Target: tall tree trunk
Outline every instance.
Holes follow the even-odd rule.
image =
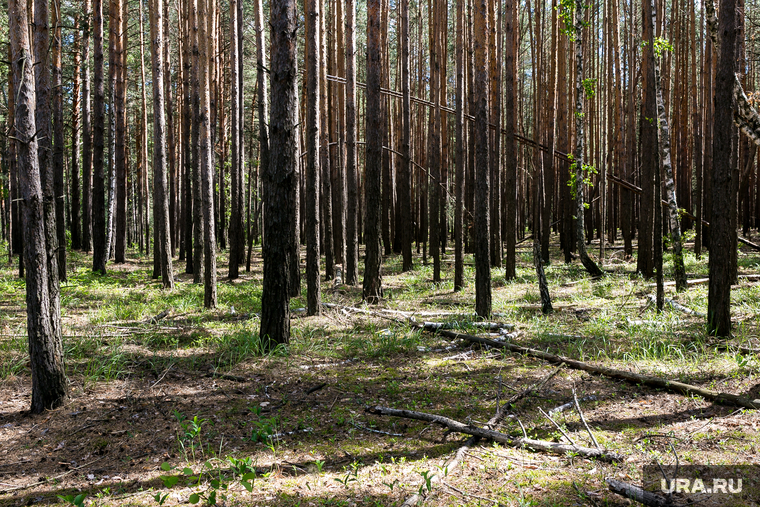
[[[475,58],[474,68],[475,122],[475,178],[476,182],[475,225],[476,301],[476,312],[481,318],[490,316],[492,307],[490,263],[490,212],[489,208],[490,170],[489,158],[490,154],[488,96],[488,47],[487,40],[488,28],[488,0],[474,0],[474,23],[473,38]]]
[[[456,15],[456,105],[455,160],[456,172],[454,230],[455,240],[455,257],[454,290],[461,291],[464,286],[464,194],[465,162],[464,130],[465,126],[464,107],[463,101],[465,96],[464,83],[465,64],[464,59],[464,11],[463,0],[457,0]]]
[[[495,128],[489,129],[491,142],[489,159],[490,167],[490,225],[491,265],[498,268],[502,267],[502,244],[500,212],[501,208],[501,191],[500,187],[501,169],[501,93],[501,67],[503,59],[502,54],[501,34],[502,30],[499,22],[502,16],[501,9],[496,7],[501,3],[497,0],[489,0],[489,45],[490,115],[489,121]],[[499,13],[497,17],[496,13],[497,9]]]
[[[601,270],[586,252],[584,221],[585,209],[585,192],[587,172],[584,161],[584,101],[586,94],[583,78],[583,29],[585,25],[584,18],[585,5],[582,0],[576,0],[575,7],[575,57],[576,67],[575,72],[576,102],[575,111],[576,143],[573,161],[575,173],[576,213],[576,247],[583,266],[593,276],[598,276],[602,274]]]
[[[412,213],[411,176],[410,166],[411,158],[411,107],[410,86],[409,13],[409,0],[401,0],[400,7],[400,39],[402,102],[402,112],[401,153],[398,168],[398,188],[401,229],[402,270],[405,272],[413,269],[412,251],[413,227]]]
[[[65,375],[61,337],[51,319],[51,315],[55,317],[51,304],[48,272],[45,218],[38,154],[38,132],[34,115],[36,106],[34,69],[28,29],[29,23],[26,2],[9,0],[9,35],[11,46],[11,63],[14,81],[15,109],[13,113],[15,129],[19,184],[19,189],[22,199],[24,250],[26,273],[27,330],[32,376],[32,389],[31,412],[38,413],[61,406],[66,400],[68,393],[68,382]]]
[[[153,108],[154,112],[153,147],[154,205],[155,239],[154,250],[158,252],[160,263],[160,269],[162,284],[165,289],[172,289],[174,284],[171,253],[168,203],[166,147],[165,101],[163,73],[164,69],[163,58],[163,44],[165,44],[162,18],[164,14],[163,0],[153,0],[153,5],[151,11],[152,67],[153,75]]]
[[[82,155],[82,249],[88,252],[92,247],[91,219],[92,207],[92,174],[93,164],[91,119],[90,82],[90,44],[93,22],[91,0],[83,0],[84,7],[83,30],[82,57],[82,134],[83,138]]]
[[[200,74],[200,67],[202,63],[200,59],[200,41],[199,30],[201,20],[198,13],[198,0],[190,0],[191,4],[192,42],[192,90],[193,114],[192,135],[193,157],[192,175],[193,211],[192,215],[193,227],[193,283],[200,284],[203,278],[204,240],[204,226],[202,196],[202,156],[200,147],[201,139],[201,90],[202,84]]]
[[[733,90],[736,68],[736,42],[738,34],[736,0],[722,0],[719,16],[719,57],[715,82],[713,140],[712,201],[709,267],[708,322],[708,334],[721,337],[729,337],[731,330],[731,313],[730,309],[731,289],[731,255],[732,237],[737,231],[731,229],[731,214],[733,166],[735,159],[736,136],[733,119],[737,106]]]
[[[260,335],[269,347],[288,342],[290,337],[289,292],[289,264],[293,259],[289,253],[292,243],[291,238],[282,232],[292,230],[290,209],[296,204],[289,201],[293,195],[292,188],[298,162],[297,138],[298,134],[298,107],[296,65],[297,50],[296,37],[296,0],[272,0],[270,6],[271,46],[271,62],[272,106],[270,127],[271,131],[271,159],[263,174],[265,183],[264,192],[264,240],[263,249],[264,271],[262,299],[262,313]]]
[[[102,0],[93,0],[93,21],[94,86],[92,128],[93,146],[93,157],[92,162],[93,174],[91,219],[92,223],[93,271],[105,274],[107,259],[105,229],[105,190],[104,167],[104,142],[105,120],[104,107],[105,103],[104,84],[103,51],[103,33]]]
[[[505,278],[510,281],[516,277],[516,229],[517,207],[517,178],[518,156],[517,144],[514,136],[517,132],[516,97],[518,42],[517,6],[514,0],[506,0],[505,9],[505,34],[506,38],[504,68],[505,90],[504,111],[506,135],[504,139],[505,163],[504,169],[505,173],[504,183],[505,189],[506,227],[505,241],[506,245],[505,268]]]
[[[212,108],[211,97],[214,24],[214,15],[213,0],[200,0],[198,12],[199,25],[198,40],[199,47],[200,115],[200,170],[202,209],[203,214],[204,248],[203,254],[204,262],[204,307],[210,309],[216,308],[217,303],[216,262],[216,246],[214,212],[214,147],[212,133]]]
[[[77,13],[74,18],[75,31],[74,36],[74,61],[72,95],[72,109],[71,118],[72,132],[71,155],[71,248],[77,250],[82,248],[81,221],[81,211],[80,174],[81,162],[80,153],[82,134],[80,126],[82,106],[81,87],[81,48],[82,40],[80,28],[80,17]]]
[[[428,128],[428,151],[427,164],[429,176],[429,228],[430,254],[433,258],[433,282],[441,282],[440,215],[441,183],[441,138],[440,127],[441,123],[440,100],[440,63],[439,56],[441,47],[439,23],[441,4],[440,0],[432,0],[433,4],[429,22],[429,41],[430,102],[435,106],[429,111]]]
[[[329,140],[329,115],[327,109],[321,117],[320,136],[320,164],[322,173],[321,180],[322,192],[320,202],[323,232],[321,239],[325,261],[325,277],[328,281],[333,279],[335,261],[334,248],[332,196],[331,163]],[[321,61],[320,68],[320,102],[327,108],[329,99],[327,81],[327,44],[328,32],[326,28],[326,16],[320,16],[321,25],[320,36],[320,57]],[[326,12],[324,5],[324,0],[322,0],[322,11]]]
[[[111,0],[111,14],[110,21],[111,41],[114,46],[110,48],[111,56],[111,63],[114,67],[116,85],[113,91],[112,106],[115,117],[115,140],[112,144],[115,148],[116,199],[115,206],[115,263],[123,263],[126,259],[127,213],[127,179],[125,126],[125,83],[123,77],[123,63],[122,54],[125,50],[123,40],[125,35],[122,31],[122,0]]]
[[[656,98],[652,84],[655,80],[653,62],[651,55],[654,49],[650,44],[642,48],[642,73],[643,85],[640,121],[641,186],[643,191],[640,203],[639,236],[638,247],[637,270],[646,277],[652,277],[654,273],[653,242],[653,234],[654,214],[661,211],[660,203],[654,203],[654,171],[658,169],[654,164],[654,158],[650,155],[657,150],[657,128],[656,121],[657,113]],[[643,40],[652,40],[654,29],[651,18],[650,0],[642,0],[643,28]]]
[[[261,0],[254,0],[254,6],[257,54],[257,86],[258,94],[257,99],[258,109],[259,127],[258,131],[259,135],[260,167],[259,171],[263,184],[266,185],[266,181],[264,177],[268,170],[270,163],[269,132],[269,104],[268,81],[265,74],[267,68],[263,19],[263,9]],[[249,257],[251,251],[249,247]]]
[[[658,116],[657,120],[659,131],[659,155],[665,175],[666,196],[668,205],[669,223],[671,239],[673,246],[673,254],[674,274],[677,292],[687,289],[686,276],[683,257],[679,212],[676,197],[671,158],[671,147],[667,113],[663,97],[660,68],[658,59],[660,55],[652,54],[655,78],[654,82]],[[656,12],[654,0],[650,0],[650,7],[652,14],[653,24],[656,25]],[[650,40],[651,47],[655,47],[655,40],[653,34]],[[659,205],[656,210],[661,210]],[[659,200],[654,201],[659,204]]]
[[[53,176],[53,193],[55,205],[55,215],[57,255],[58,280],[66,281],[67,242],[66,238],[65,207],[64,197],[65,193],[64,176],[64,123],[63,98],[61,21],[60,17],[61,9],[60,0],[54,0],[53,4],[52,21],[53,38],[52,43],[52,73],[53,95],[52,99],[53,113],[53,133],[54,139],[52,164]]]
[[[356,13],[355,0],[346,0],[346,127],[346,146],[347,150],[346,163],[347,188],[346,247],[345,283],[352,286],[358,284],[358,254],[359,246],[358,242],[359,226],[358,220],[359,194],[358,188],[359,184],[356,141],[357,137],[356,90],[356,44],[355,35]]]
[[[238,74],[240,69],[237,39],[242,20],[238,20],[237,0],[230,0],[230,38],[232,42],[230,46],[230,71],[231,127],[231,164],[230,168],[231,196],[231,211],[229,231],[230,246],[229,251],[229,279],[233,280],[239,277],[239,256],[240,244],[243,240],[242,233],[242,218],[239,214],[240,210],[241,189],[239,185],[241,181],[239,177],[242,170],[240,166],[240,121],[242,117],[240,111],[242,106],[238,89],[239,83],[239,78]]]
[[[382,296],[381,269],[381,199],[382,146],[383,134],[386,126],[383,120],[381,88],[382,57],[383,51],[381,44],[381,0],[368,0],[367,7],[367,90],[366,123],[365,200],[366,205],[365,234],[366,255],[363,288],[363,298],[370,304],[378,304]]]
[[[320,167],[319,162],[320,94],[319,90],[320,74],[320,32],[321,0],[308,0],[305,6],[306,26],[306,172],[306,217],[307,309],[308,315],[318,315],[320,311],[320,282],[319,215]]]
[[[60,292],[58,266],[58,243],[56,225],[54,169],[51,161],[52,149],[50,126],[51,122],[51,101],[50,78],[48,54],[50,45],[49,12],[47,0],[40,0],[34,3],[34,40],[36,108],[35,126],[38,139],[38,151],[40,179],[44,201],[43,205],[47,266],[49,310],[50,325],[58,343],[61,339],[60,312]]]

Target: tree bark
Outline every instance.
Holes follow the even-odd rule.
[[[517,174],[518,154],[516,140],[511,134],[504,137],[505,164],[504,168],[505,174],[504,182],[505,192],[506,224],[504,237],[506,250],[505,261],[505,276],[508,281],[516,278],[516,232],[517,200]],[[504,104],[505,130],[509,134],[517,131],[516,100],[517,66],[518,47],[517,36],[520,28],[517,22],[517,7],[514,0],[506,0],[505,11],[505,35],[506,39],[504,64],[505,68],[505,95]]]
[[[35,117],[36,102],[34,69],[29,37],[29,21],[26,2],[9,0],[9,35],[11,46],[11,63],[14,80],[15,107],[14,116],[19,186],[22,202],[24,249],[26,276],[27,329],[32,377],[32,389],[31,412],[38,413],[61,406],[66,400],[68,393],[68,384],[65,374],[61,338],[51,320],[52,311],[49,284],[45,222],[44,200],[39,166],[37,132]]]
[[[401,232],[402,270],[405,272],[413,269],[412,248],[413,228],[410,161],[411,163],[411,106],[410,87],[409,10],[409,0],[401,0],[400,7],[400,37],[402,104],[401,153],[398,168],[398,182],[399,210],[401,226]],[[462,2],[458,0],[458,5]]]
[[[585,5],[582,0],[576,0],[575,5],[574,19],[575,39],[575,55],[576,67],[575,72],[576,102],[575,111],[576,143],[573,161],[575,173],[575,182],[576,204],[575,209],[576,247],[583,266],[593,276],[598,276],[602,274],[601,270],[588,255],[586,250],[584,220],[585,210],[585,186],[586,170],[584,162],[584,101],[586,94],[583,78],[583,37]]]
[[[488,24],[488,0],[474,0],[474,28],[473,32],[474,58],[475,144],[476,148],[475,161],[476,200],[475,207],[475,239],[476,289],[476,313],[483,318],[490,316],[492,304],[490,263],[490,222],[489,197],[490,187],[488,86],[488,46],[487,42]]]
[[[115,148],[116,199],[115,206],[115,253],[114,258],[116,263],[124,263],[126,259],[127,213],[127,184],[125,116],[125,88],[122,53],[125,49],[123,41],[125,35],[122,31],[122,0],[111,0],[111,11],[110,20],[111,42],[114,46],[109,49],[112,55],[111,59],[116,85],[113,91],[112,107],[115,118],[115,140],[112,144]]]
[[[52,73],[53,95],[52,99],[53,115],[53,163],[52,167],[53,175],[53,194],[55,206],[56,233],[58,280],[66,281],[67,242],[66,235],[65,210],[64,159],[64,121],[63,100],[61,20],[60,16],[61,10],[60,0],[54,0],[53,4],[52,21],[53,38],[52,43]]]
[[[357,138],[356,89],[356,44],[355,35],[356,13],[355,0],[346,0],[346,146],[347,150],[346,163],[347,189],[346,244],[347,256],[345,270],[345,283],[352,286],[358,283],[359,246],[358,241],[359,225],[358,221],[359,193],[359,185],[356,142]]]
[[[94,38],[93,43],[94,65],[94,86],[92,127],[93,131],[93,162],[92,207],[91,211],[92,227],[93,262],[93,271],[105,274],[107,259],[105,229],[105,190],[104,167],[104,141],[105,119],[104,109],[105,99],[104,88],[103,47],[103,33],[102,0],[93,0],[93,10]]]
[[[216,245],[214,211],[214,147],[212,133],[212,117],[213,110],[211,94],[213,72],[212,71],[214,27],[214,19],[213,0],[200,0],[198,12],[199,28],[198,34],[199,58],[200,62],[199,71],[200,93],[200,123],[199,127],[200,141],[200,164],[201,194],[203,222],[204,307],[210,309],[216,308],[217,300]]]
[[[270,9],[271,43],[271,82],[272,86],[271,143],[270,164],[264,170],[264,240],[263,249],[264,271],[262,299],[262,313],[260,335],[269,349],[278,344],[289,342],[290,335],[289,300],[288,293],[291,256],[287,254],[291,246],[291,238],[283,231],[291,231],[290,215],[293,178],[298,162],[297,144],[298,106],[296,66],[297,49],[296,40],[296,0],[272,0]]]
[[[91,126],[90,75],[90,44],[93,20],[91,0],[83,0],[84,9],[82,55],[82,133],[83,139],[82,150],[82,249],[86,252],[92,248],[92,233],[91,229],[92,197],[93,143]]]
[[[381,267],[382,260],[381,251],[381,193],[382,147],[383,134],[386,127],[383,121],[381,87],[382,59],[381,35],[380,31],[381,17],[380,0],[368,0],[367,7],[368,32],[367,37],[367,84],[366,123],[365,202],[366,209],[364,238],[366,247],[363,293],[364,300],[371,304],[378,304],[382,296]]]
[[[320,129],[320,92],[319,88],[320,78],[320,32],[321,0],[308,0],[305,6],[306,26],[306,184],[306,231],[307,309],[308,315],[317,315],[321,312],[320,297],[319,200],[320,182],[319,145]]]
[[[240,259],[239,254],[240,244],[243,240],[242,235],[242,216],[240,216],[240,202],[241,197],[240,176],[242,169],[240,165],[241,158],[239,152],[241,148],[240,144],[240,121],[242,117],[240,113],[241,108],[239,90],[239,60],[241,56],[238,52],[238,32],[242,25],[242,20],[238,20],[238,14],[237,4],[239,0],[230,0],[230,38],[232,42],[230,46],[230,79],[231,121],[230,125],[231,151],[230,179],[231,185],[231,212],[229,228],[229,279],[233,280],[239,278],[239,267]]]
[[[455,143],[455,163],[456,167],[454,232],[455,236],[455,256],[454,291],[461,291],[464,286],[464,201],[465,155],[464,136],[465,122],[463,101],[465,96],[464,83],[465,64],[464,59],[464,8],[462,0],[457,0],[456,15],[456,120]]]
[[[82,106],[81,87],[81,49],[82,42],[80,17],[78,13],[74,18],[75,29],[74,36],[74,61],[72,95],[72,105],[71,120],[72,130],[71,153],[71,248],[77,250],[82,248],[81,221],[81,208],[80,176],[81,160],[80,153],[82,134],[80,127]]]
[[[172,289],[174,284],[171,253],[168,198],[166,168],[167,164],[166,160],[165,101],[163,73],[164,69],[163,58],[163,49],[164,39],[162,18],[164,14],[163,0],[153,0],[153,7],[151,11],[151,21],[153,88],[153,108],[154,122],[153,135],[154,202],[155,242],[154,248],[159,256],[162,284],[164,289]]]
[[[730,309],[731,289],[730,267],[732,236],[737,232],[731,229],[731,194],[736,141],[732,120],[737,108],[736,97],[733,90],[736,68],[735,56],[737,35],[737,23],[736,0],[722,0],[718,24],[719,40],[719,58],[715,82],[713,140],[712,205],[710,241],[708,311],[708,334],[727,338],[731,331],[731,313]]]

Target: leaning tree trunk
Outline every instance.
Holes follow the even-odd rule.
[[[664,173],[670,232],[673,249],[674,274],[676,285],[676,290],[680,292],[686,289],[686,275],[683,256],[679,214],[676,198],[671,159],[671,151],[670,134],[666,109],[663,96],[659,57],[656,53],[655,39],[652,30],[650,40],[650,46],[655,50],[652,54],[655,78],[655,88],[659,134],[658,142],[660,159]],[[653,26],[657,25],[656,11],[654,0],[650,0],[650,7],[652,15]],[[661,210],[658,205],[655,210]]]
[[[272,42],[270,67],[272,108],[270,125],[271,139],[270,163],[264,169],[264,241],[262,250],[264,266],[260,336],[269,349],[279,344],[289,342],[290,334],[289,289],[289,262],[293,259],[289,253],[292,243],[289,233],[291,216],[293,175],[299,162],[297,152],[298,116],[297,78],[295,71],[297,54],[296,33],[296,0],[272,0],[270,6],[270,21]]]
[[[475,139],[476,150],[475,159],[476,200],[475,207],[475,239],[476,289],[476,313],[482,317],[488,317],[491,312],[492,303],[490,263],[490,241],[489,184],[490,176],[489,153],[489,123],[488,100],[488,46],[487,42],[488,24],[488,0],[474,0],[474,31],[473,35],[475,66],[474,65]]]
[[[583,266],[593,276],[598,276],[602,274],[601,270],[588,255],[586,250],[584,221],[585,207],[585,180],[587,173],[584,162],[584,100],[586,93],[583,80],[583,36],[584,20],[583,13],[585,8],[583,0],[576,0],[574,13],[576,73],[575,77],[576,93],[575,121],[576,125],[576,143],[573,163],[575,171],[576,217],[576,247]]]
[[[366,111],[366,130],[367,134],[365,172],[365,201],[366,205],[365,228],[365,269],[363,285],[363,297],[369,304],[377,304],[382,297],[381,266],[382,261],[380,240],[381,230],[381,189],[382,147],[383,133],[386,127],[383,121],[381,87],[382,55],[380,25],[381,23],[380,0],[368,0],[367,7],[368,32],[367,39],[367,88]]]
[[[163,0],[155,0],[151,12],[151,23],[153,86],[154,130],[154,210],[157,212],[154,217],[155,227],[155,242],[154,249],[158,252],[159,258],[162,283],[165,289],[172,289],[174,284],[172,267],[169,220],[169,214],[166,169],[166,140],[163,77],[163,49],[164,39],[162,18],[163,14]]]
[[[36,104],[33,59],[30,48],[26,2],[11,0],[9,4],[9,21],[11,52],[11,65],[14,78],[15,104],[14,115],[19,188],[22,200],[24,251],[26,266],[26,284],[27,328],[32,377],[31,413],[38,413],[61,406],[67,398],[67,386],[61,340],[51,320],[51,304],[50,300],[44,208],[38,156],[37,130],[34,113]]]
[[[321,0],[307,0],[305,7],[306,25],[306,181],[305,189],[306,209],[306,232],[307,309],[308,315],[318,315],[320,311],[320,247],[319,243],[320,237],[319,193],[320,187],[319,141],[320,117],[319,67],[320,57],[320,30]]]

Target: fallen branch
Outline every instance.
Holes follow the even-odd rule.
[[[558,454],[573,453],[588,457],[594,457],[609,462],[620,461],[622,457],[614,452],[573,445],[523,438],[517,438],[495,431],[467,424],[442,416],[406,410],[401,410],[378,406],[366,408],[367,412],[377,415],[386,415],[424,421],[441,425],[451,430],[495,441],[513,447],[528,447],[547,452]]]
[[[664,301],[670,305],[673,308],[684,313],[698,317],[706,318],[706,314],[692,309],[684,306],[677,302],[669,298],[664,298]],[[656,303],[656,297],[653,295],[649,295],[648,300],[653,303]]]
[[[622,496],[640,503],[648,507],[672,507],[674,504],[665,498],[645,490],[637,486],[620,481],[608,478],[606,481],[610,491]]]
[[[484,344],[496,348],[503,348],[518,353],[534,357],[557,364],[565,364],[571,368],[626,381],[639,385],[646,385],[652,387],[659,388],[685,395],[697,395],[715,403],[732,406],[738,406],[753,409],[760,409],[760,399],[750,399],[727,393],[722,393],[659,377],[638,374],[631,372],[614,369],[602,366],[596,366],[576,360],[542,351],[517,345],[507,342],[499,342],[485,338],[442,330],[437,332],[441,335],[453,339],[461,339],[472,342]]]
[[[544,385],[558,373],[563,368],[560,366],[552,373],[530,387],[514,395],[498,408],[494,417],[490,419],[486,425],[487,428],[493,428],[505,417],[507,408],[519,401]],[[472,436],[466,442],[457,452],[453,458],[447,462],[441,470],[446,476],[459,465],[467,451],[478,442],[479,437]],[[418,493],[416,493],[406,499],[402,506],[408,507],[415,506],[424,498]],[[436,472],[430,478],[431,485],[442,481],[440,473]]]
[[[553,415],[556,413],[560,413],[575,406],[575,401],[571,401],[548,411],[548,415]],[[596,396],[591,395],[582,398],[579,400],[580,402],[587,401],[596,401]]]

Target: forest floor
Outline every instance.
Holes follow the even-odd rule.
[[[499,431],[521,437],[518,419],[530,437],[558,442],[565,438],[538,409],[550,410],[571,401],[575,389],[588,424],[600,445],[623,456],[616,464],[572,454],[556,455],[481,441],[471,446],[456,469],[441,471],[468,438],[425,422],[372,415],[364,408],[378,405],[438,414],[480,427],[494,415],[498,403],[549,376],[558,366],[540,360],[421,331],[402,318],[388,318],[332,307],[318,317],[305,317],[305,282],[301,297],[293,299],[292,337],[290,345],[262,355],[258,337],[261,285],[261,257],[254,259],[254,271],[231,283],[219,271],[219,309],[203,311],[203,289],[182,273],[174,291],[165,293],[151,276],[150,261],[135,254],[123,266],[109,263],[106,277],[90,273],[90,257],[74,252],[69,261],[69,280],[61,285],[64,346],[72,397],[62,408],[39,415],[29,415],[31,384],[26,343],[24,284],[9,265],[0,274],[0,506],[41,504],[90,505],[177,505],[195,501],[225,505],[288,506],[398,505],[421,492],[426,505],[511,506],[631,505],[631,501],[608,491],[605,477],[641,485],[644,464],[760,464],[759,413],[565,368],[535,392],[514,404]],[[659,315],[646,299],[655,289],[635,273],[635,260],[625,260],[620,250],[609,250],[603,279],[591,280],[577,262],[566,266],[556,250],[546,271],[555,311],[543,317],[530,250],[520,250],[517,280],[506,281],[502,269],[492,271],[494,320],[516,326],[511,342],[599,365],[663,377],[752,399],[760,398],[760,360],[745,349],[758,349],[760,294],[757,277],[742,278],[733,292],[734,339],[719,344],[704,335],[705,318],[668,308]],[[445,255],[443,283],[432,283],[432,267],[415,258],[415,270],[402,274],[400,257],[387,257],[383,266],[384,308],[413,313],[419,321],[458,322],[462,333],[488,335],[473,326],[474,270],[468,257],[466,290],[453,293],[453,256]],[[323,302],[363,308],[360,288],[323,282]],[[707,284],[695,283],[679,295],[669,286],[665,295],[698,312],[707,312]],[[571,408],[551,416],[577,444],[592,446],[577,411]],[[760,274],[760,253],[741,248],[740,273]],[[687,271],[692,280],[707,277],[707,260],[686,254]],[[745,500],[724,499],[714,505],[748,505]],[[184,272],[184,263],[175,263],[175,272]]]

